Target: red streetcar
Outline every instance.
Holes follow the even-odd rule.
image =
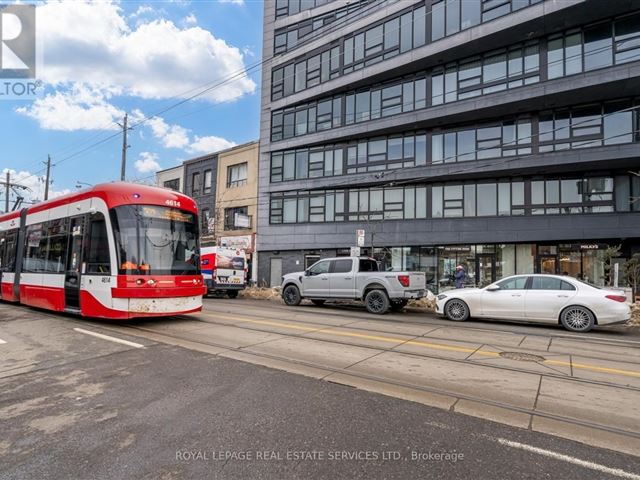
[[[166,189],[123,183],[111,183],[100,185],[38,204],[32,207],[0,216],[0,296],[3,300],[51,310],[75,313],[83,316],[115,319],[182,314],[201,311],[202,297],[206,290],[200,270],[197,206],[191,198]]]

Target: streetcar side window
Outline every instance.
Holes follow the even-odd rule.
[[[4,271],[4,267],[5,263],[4,261],[6,256],[7,238],[6,239],[7,235],[5,232],[1,232],[3,233],[0,233],[0,271]]]
[[[45,271],[49,273],[61,273],[65,271],[66,263],[66,255],[68,243],[68,223],[67,219],[57,219],[49,222],[47,230],[47,250],[45,264]]]
[[[23,270],[26,272],[44,272],[47,252],[47,239],[45,231],[45,223],[41,224],[37,224],[27,227],[25,255],[24,254]]]
[[[68,223],[67,219],[56,219],[45,223],[37,224],[27,227],[26,238],[26,246],[24,255],[23,270],[27,272],[60,273],[64,272],[65,268],[66,255],[68,240]]]
[[[88,245],[85,251],[86,274],[102,274],[106,275],[110,274],[110,257],[108,236],[105,219],[100,212],[91,217],[89,233]]]
[[[15,261],[17,241],[17,232],[15,229],[14,231],[8,232],[6,236],[6,246],[4,251],[4,255],[2,263],[2,270],[6,272],[10,272],[14,271],[15,267]]]

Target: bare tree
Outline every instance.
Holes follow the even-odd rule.
[[[605,284],[609,286],[613,285],[613,275],[615,259],[619,257],[621,245],[607,247],[603,254],[604,268],[604,279]]]
[[[627,279],[633,291],[634,298],[639,293],[640,279],[640,253],[636,253],[625,263],[624,267]]]

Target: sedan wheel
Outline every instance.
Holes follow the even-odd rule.
[[[563,326],[568,330],[576,332],[586,332],[590,330],[595,323],[595,319],[592,313],[586,308],[579,306],[572,306],[567,308],[562,312],[560,320]]]
[[[301,301],[301,297],[299,289],[294,285],[288,285],[284,290],[282,294],[283,299],[285,303],[290,306],[295,306],[299,305]]]
[[[453,299],[448,302],[445,306],[445,312],[446,316],[449,320],[456,321],[466,321],[469,317],[469,309],[467,305],[464,301],[457,299]]]

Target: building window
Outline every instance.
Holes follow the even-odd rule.
[[[163,187],[166,188],[176,191],[180,191],[180,180],[181,179],[177,178],[176,179],[168,180],[163,182]]]
[[[227,167],[227,186],[231,188],[246,185],[247,181],[247,162],[238,164]]]
[[[602,177],[582,179],[537,180],[531,182],[531,211],[532,215],[556,214],[614,212],[613,193],[614,178]]]
[[[412,135],[384,137],[339,145],[335,145],[277,152],[271,153],[271,182],[277,182],[307,178],[315,178],[355,173],[378,171],[399,168],[405,168],[423,165],[427,164],[426,134],[421,133]]]
[[[422,73],[413,78],[398,79],[383,86],[356,93],[354,92],[309,103],[302,104],[295,107],[279,110],[272,112],[271,133],[272,142],[326,130],[350,124],[363,122],[400,113],[426,108],[426,75]],[[346,104],[343,115],[343,100]]]
[[[275,5],[275,16],[278,18],[293,15],[328,3],[331,0],[276,0]],[[367,2],[361,0],[362,6],[364,6]],[[354,4],[355,6],[359,4]]]
[[[601,23],[581,29],[570,30],[560,34],[555,34],[548,37],[547,61],[548,67],[548,78],[552,79],[633,61],[640,59],[640,12],[619,18],[612,22]]]
[[[227,208],[224,211],[224,230],[232,230],[251,229],[251,218],[248,214],[248,209],[248,206]]]
[[[640,114],[633,109],[634,101],[628,99],[536,113],[515,119],[469,127],[445,130],[436,129],[431,131],[430,148],[427,153],[428,133],[421,132],[359,140],[335,145],[316,146],[311,148],[271,152],[271,182],[276,182],[415,167],[424,165],[470,161],[494,158],[519,156],[563,150],[605,146],[639,141],[640,137],[632,132]]]
[[[200,219],[201,217],[201,233],[204,234],[208,234],[213,233],[213,229],[210,229],[210,223],[211,217],[209,208],[204,208],[201,212]]]
[[[560,178],[536,180],[500,180],[461,184],[445,184],[360,188],[341,190],[296,191],[271,194],[270,211],[270,223],[314,223],[350,221],[374,221],[437,218],[486,217],[549,214],[603,213],[615,211],[614,188],[614,179],[610,177],[589,177],[585,178]]]
[[[191,191],[192,196],[194,195],[198,195],[202,192],[201,191],[200,173],[196,172],[192,174]]]
[[[432,148],[431,159],[432,163],[447,163],[519,155],[527,155],[532,153],[531,119],[526,119],[504,122],[499,125],[454,131],[446,133],[433,133],[432,138]]]
[[[550,112],[541,112],[539,119],[539,152],[545,152],[593,147],[633,142],[634,111],[630,110],[631,101],[625,100],[578,107]]]
[[[204,173],[204,194],[210,194],[212,190],[212,170],[205,170]]]
[[[537,3],[542,0],[484,0],[480,1],[454,0],[444,0],[432,5],[430,10],[425,6],[430,2],[420,2],[375,25],[370,26],[324,48],[298,58],[287,65],[273,69],[271,77],[272,91],[272,100],[277,100],[308,88],[390,58],[407,51],[426,45],[427,21],[431,17],[432,40],[456,33],[479,23],[488,21],[532,4]],[[301,31],[307,36],[313,28],[313,24],[308,24],[308,20],[293,27],[276,31],[273,48],[278,52],[284,52],[289,48],[298,44]],[[277,12],[289,11],[288,7],[282,6]]]
[[[324,14],[315,16],[285,28],[279,29],[274,32],[274,54],[281,54],[295,48],[299,43],[316,37],[315,36],[308,36],[328,25],[330,25],[339,19],[343,22],[344,17],[357,11],[375,0],[361,0]],[[288,11],[288,6],[282,5],[280,9],[276,8],[276,18],[287,15],[283,12]],[[293,10],[299,10],[295,6]]]
[[[539,82],[540,78],[539,47],[537,41],[510,47],[506,49],[490,52],[481,56],[446,65],[444,68],[434,69],[432,76],[432,104],[436,105],[474,97]]]

